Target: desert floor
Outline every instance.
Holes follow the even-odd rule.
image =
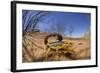
[[[90,52],[91,48],[90,45],[90,41],[89,39],[81,38],[69,38],[71,39],[67,38],[64,38],[63,41],[73,42],[71,43],[73,43],[73,47],[75,52],[76,53],[70,56],[62,54],[60,54],[60,56],[59,60],[58,59],[56,54],[54,53],[56,52],[49,52],[48,60],[45,59],[45,49],[44,49],[46,45],[44,43],[44,37],[48,35],[48,33],[41,33],[37,32],[39,33],[26,33],[23,37],[23,44],[22,42],[23,46],[23,61],[24,63],[31,62],[38,62],[53,61],[63,61],[76,60],[81,60],[90,59],[91,57],[91,50]],[[53,40],[55,40],[55,38],[50,39]]]

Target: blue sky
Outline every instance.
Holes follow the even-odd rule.
[[[61,32],[57,29],[61,29],[62,31],[62,35],[63,33],[66,37],[68,34],[70,25],[73,26],[73,30],[72,35],[74,37],[79,37],[83,36],[86,31],[90,28],[90,23],[91,25],[90,21],[91,23],[91,14],[89,13],[83,13],[69,12],[59,12],[49,11],[49,13],[43,17],[42,17],[41,21],[37,23],[36,28],[37,28],[42,32],[57,32],[57,31]],[[31,15],[33,15],[37,12],[39,11],[30,10],[27,12],[31,12]],[[27,16],[26,19],[27,20],[29,19],[28,15],[30,14],[25,15]],[[23,24],[24,26],[25,29],[25,25],[27,25],[27,24]],[[23,12],[26,11],[25,9]],[[59,25],[60,28],[58,28]],[[23,21],[26,22],[27,22],[27,21]]]

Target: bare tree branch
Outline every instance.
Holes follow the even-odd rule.
[[[34,15],[30,14],[30,16],[28,16],[28,20],[27,23],[28,23],[24,30],[26,32],[31,30],[35,28],[35,27],[39,21],[42,21],[42,17],[43,17],[47,14],[49,13],[45,11],[41,11],[39,12],[38,12]],[[25,25],[24,23],[23,25]],[[23,18],[24,20],[24,17]]]

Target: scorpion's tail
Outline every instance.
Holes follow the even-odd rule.
[[[57,40],[62,41],[63,39],[62,35],[61,35],[57,33],[52,33],[48,35],[47,35],[44,40],[44,42],[45,46],[48,42],[48,38],[57,36]]]

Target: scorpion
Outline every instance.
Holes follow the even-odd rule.
[[[46,50],[45,55],[45,59],[48,60],[48,56],[50,51],[55,51],[55,52],[57,56],[58,61],[60,58],[60,52],[64,54],[68,54],[66,55],[70,54],[70,55],[75,53],[74,48],[71,47],[73,46],[72,42],[63,41],[63,39],[62,35],[61,35],[57,33],[52,33],[48,35],[47,35],[44,40],[44,43],[46,47],[45,48],[45,52]],[[50,40],[47,40],[51,37],[56,37],[56,41],[54,42],[47,42]]]

